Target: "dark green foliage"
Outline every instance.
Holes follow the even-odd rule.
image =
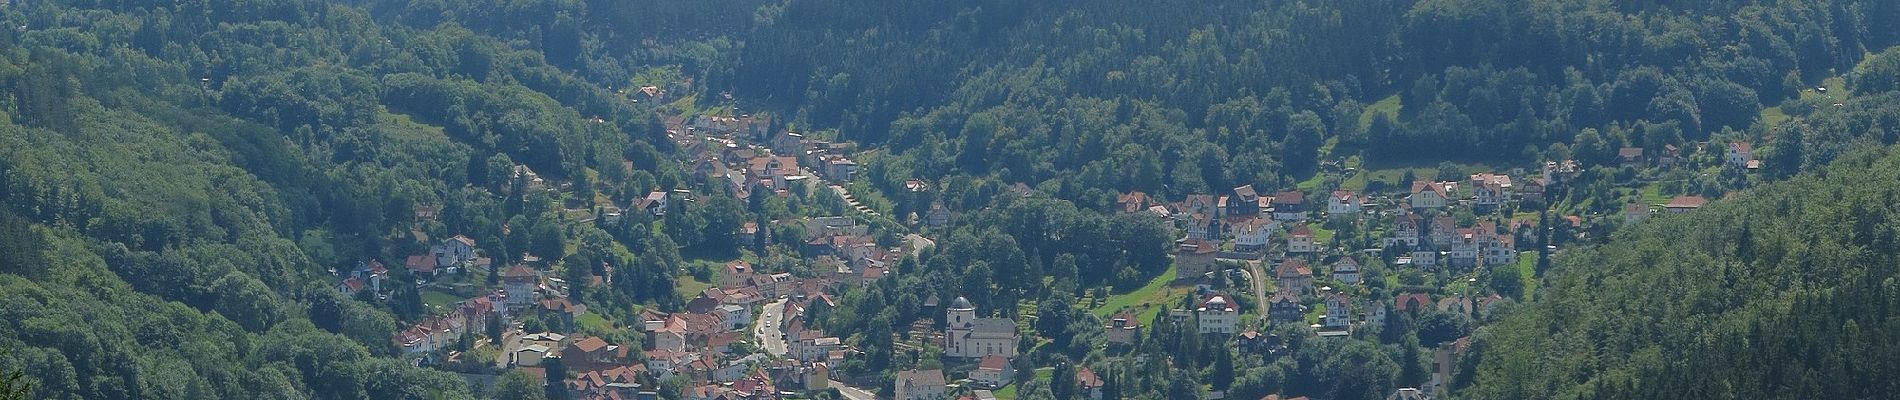
[[[1892,222],[1900,217],[1893,201],[1900,177],[1900,156],[1888,150],[1854,152],[1823,171],[1752,190],[1690,214],[1663,216],[1615,236],[1612,244],[1569,252],[1558,258],[1539,297],[1496,325],[1482,329],[1473,348],[1475,384],[1460,393],[1473,398],[1651,398],[1696,397],[1711,393],[1747,393],[1760,397],[1882,398],[1896,389],[1892,378],[1900,369],[1892,360],[1900,321],[1891,311],[1900,292],[1893,268],[1900,241]]]

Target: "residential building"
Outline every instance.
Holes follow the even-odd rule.
[[[938,369],[931,370],[907,370],[898,372],[895,381],[895,400],[939,400],[945,398],[946,388],[946,382],[942,370]]]
[[[1707,199],[1699,196],[1680,196],[1672,199],[1665,205],[1665,209],[1668,213],[1675,214],[1690,212],[1700,208],[1707,203]]]
[[[1235,250],[1243,252],[1256,252],[1264,250],[1270,242],[1272,232],[1279,230],[1279,221],[1249,216],[1228,225],[1234,238]]]
[[[1290,291],[1296,294],[1305,294],[1313,292],[1314,287],[1312,281],[1313,275],[1310,268],[1304,261],[1297,259],[1285,259],[1276,269],[1276,277],[1279,290],[1284,291]]]
[[[1239,316],[1238,305],[1228,295],[1217,293],[1204,296],[1195,311],[1199,333],[1230,335],[1236,333]]]
[[[1750,162],[1755,160],[1751,143],[1738,141],[1729,143],[1725,156],[1725,160],[1728,165],[1738,168],[1746,168]]]
[[[1322,323],[1323,327],[1329,329],[1342,329],[1350,326],[1352,314],[1352,307],[1353,303],[1350,298],[1343,294],[1339,293],[1332,293],[1325,296],[1326,313]]]
[[[1297,295],[1289,291],[1281,290],[1268,299],[1270,321],[1274,323],[1297,323],[1304,318],[1304,308],[1300,303]]]
[[[1008,357],[1004,357],[1000,355],[987,355],[980,360],[976,369],[969,373],[969,378],[982,387],[997,388],[1009,384],[1015,373]]]
[[[1198,240],[1188,240],[1176,245],[1175,260],[1177,279],[1198,279],[1210,272],[1216,267],[1216,254],[1218,250],[1217,245],[1210,242]]]
[[[1286,252],[1292,254],[1310,254],[1319,251],[1315,235],[1306,224],[1300,224],[1294,226],[1289,233]]]
[[[1414,181],[1408,201],[1412,208],[1423,209],[1433,209],[1446,207],[1447,203],[1450,198],[1449,192],[1442,183],[1424,181]]]
[[[1328,200],[1327,212],[1331,218],[1344,218],[1357,215],[1363,209],[1364,199],[1353,192],[1341,190],[1336,190],[1331,193]]]
[[[1141,326],[1134,313],[1128,310],[1121,310],[1112,316],[1108,325],[1104,327],[1105,335],[1109,343],[1113,344],[1128,345],[1134,343],[1134,339]]]
[[[1285,191],[1274,194],[1271,198],[1270,204],[1274,219],[1282,221],[1296,221],[1305,219],[1307,215],[1304,194],[1297,191]]]
[[[1333,279],[1346,284],[1359,284],[1361,280],[1360,277],[1360,264],[1352,257],[1344,257],[1337,261],[1332,266],[1332,275]]]
[[[538,286],[540,277],[538,272],[520,264],[516,264],[504,272],[502,276],[503,289],[507,296],[504,304],[510,307],[526,306],[533,304],[537,299],[535,292]]]

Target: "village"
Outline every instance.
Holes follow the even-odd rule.
[[[658,382],[682,382],[679,393],[685,400],[810,398],[833,392],[853,400],[877,398],[868,377],[845,376],[834,368],[862,355],[838,334],[816,329],[808,319],[838,306],[835,299],[845,287],[867,287],[893,274],[893,265],[935,243],[926,234],[954,225],[959,214],[939,203],[899,221],[861,203],[846,186],[858,176],[857,145],[815,139],[776,127],[768,116],[666,115],[666,131],[689,158],[678,161],[701,188],[716,186],[742,199],[816,192],[846,204],[848,213],[789,221],[746,221],[734,239],[742,243],[773,243],[795,247],[806,273],[765,272],[744,259],[726,261],[678,312],[639,311],[637,321],[605,321],[580,300],[568,298],[569,285],[613,285],[612,264],[586,282],[568,282],[555,272],[554,258],[525,254],[517,260],[496,260],[467,236],[432,239],[415,234],[429,249],[396,265],[416,277],[435,305],[429,318],[400,330],[395,343],[405,357],[420,365],[487,365],[486,371],[519,370],[543,380],[559,380],[574,399],[659,399]],[[1527,289],[1505,293],[1478,279],[1488,270],[1511,269],[1531,287],[1537,264],[1566,244],[1659,215],[1690,212],[1709,202],[1703,196],[1683,195],[1656,202],[1631,189],[1616,214],[1564,213],[1552,195],[1587,171],[1574,160],[1556,160],[1531,169],[1469,173],[1455,179],[1420,177],[1376,190],[1329,187],[1266,189],[1244,184],[1228,191],[1165,199],[1137,191],[1118,194],[1113,212],[1153,217],[1176,229],[1170,276],[1156,278],[1169,288],[1183,288],[1192,302],[1150,297],[1110,305],[1108,299],[1094,298],[1084,305],[1105,316],[1101,328],[1109,352],[1125,351],[1159,320],[1223,342],[1247,354],[1272,358],[1288,346],[1270,327],[1297,326],[1319,338],[1349,338],[1362,327],[1382,326],[1396,313],[1447,312],[1480,319],[1499,303],[1528,299]],[[914,320],[903,344],[941,349],[943,368],[896,371],[896,399],[1011,398],[1026,322],[997,317],[961,297],[932,295],[921,305],[943,318]],[[1621,169],[1705,168],[1760,169],[1748,143],[1700,144],[1687,155],[1672,145],[1653,158],[1634,146],[1618,152]],[[634,213],[660,220],[697,194],[684,190],[655,190],[627,204],[577,209],[571,223],[616,221]],[[374,259],[339,272],[336,290],[350,296],[388,298],[390,266]],[[1454,360],[1470,344],[1467,337],[1435,345],[1430,384],[1393,393],[1394,398],[1420,399],[1442,394]],[[590,323],[636,330],[639,342],[614,342],[576,329]],[[515,166],[514,175],[534,190],[571,191],[571,183],[546,181],[526,166]],[[1100,399],[1103,377],[1082,366],[1073,380],[1092,398]],[[773,237],[772,224],[799,224],[803,237]],[[649,86],[632,93],[637,100],[657,101],[665,91]],[[438,207],[425,204],[414,209],[416,221],[435,219]],[[913,229],[905,232],[873,232],[876,219]],[[1340,177],[1364,172],[1336,166],[1321,173]],[[879,245],[879,234],[902,235],[898,245]],[[912,179],[906,189],[919,190],[938,183]],[[484,285],[470,275],[493,276],[498,285]],[[1035,191],[1018,184],[1015,190],[1028,197]],[[472,382],[491,375],[469,373]],[[534,327],[521,321],[536,315]]]

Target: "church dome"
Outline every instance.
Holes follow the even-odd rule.
[[[965,297],[959,296],[954,300],[950,306],[951,309],[974,309],[975,307]]]

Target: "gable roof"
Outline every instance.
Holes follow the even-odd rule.
[[[1311,270],[1305,262],[1298,259],[1288,259],[1280,264],[1276,269],[1276,276],[1283,279],[1307,277],[1312,277]]]
[[[1008,359],[1000,355],[992,354],[983,357],[979,362],[977,369],[980,370],[1001,371],[1007,369],[1008,363]]]

